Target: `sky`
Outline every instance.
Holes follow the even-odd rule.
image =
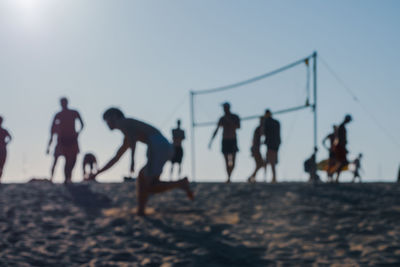
[[[120,107],[128,117],[140,119],[157,127],[169,139],[177,118],[181,118],[186,134],[183,174],[191,176],[190,120],[189,91],[212,88],[244,80],[267,72],[305,57],[317,50],[318,122],[318,145],[331,130],[332,125],[340,123],[348,112],[355,120],[348,126],[349,158],[353,158],[360,152],[365,156],[362,161],[364,181],[394,181],[400,162],[399,114],[400,85],[398,79],[400,72],[399,1],[342,0],[336,1],[233,1],[229,0],[179,1],[142,1],[120,0],[115,1],[45,0],[0,0],[0,78],[1,82],[0,115],[4,117],[3,125],[14,137],[8,147],[8,156],[3,175],[2,182],[25,182],[34,177],[41,178],[48,177],[52,156],[45,154],[52,118],[60,110],[59,99],[64,96],[69,98],[70,107],[79,111],[85,123],[85,128],[79,139],[81,151],[73,176],[73,182],[82,180],[81,162],[83,153],[94,152],[101,167],[112,157],[122,142],[122,133],[109,130],[102,120],[102,113],[110,106]],[[286,108],[290,97],[303,103],[306,67],[302,65],[295,70],[269,80],[262,81],[256,89],[245,87],[220,95],[196,99],[196,114],[211,113],[212,121],[223,114],[219,102],[234,96],[242,101],[232,103],[232,112],[263,114],[265,107]],[[279,157],[278,181],[306,181],[308,175],[303,172],[303,161],[312,153],[312,112],[305,110],[299,112],[276,116],[282,126],[282,146]],[[215,127],[196,128],[196,177],[188,177],[197,181],[222,181],[226,179],[218,134],[211,150],[207,150],[207,143]],[[256,121],[243,122],[238,134],[240,150],[232,181],[244,182],[255,166],[249,152],[252,132],[256,126]],[[97,177],[100,182],[120,182],[130,169],[128,152],[121,161],[109,171]],[[139,145],[135,157],[138,168],[146,163],[145,145]],[[56,173],[56,182],[63,182],[62,165],[60,160]],[[327,151],[320,146],[318,157],[319,161],[327,157]],[[169,165],[164,168],[163,178],[168,179]],[[345,173],[342,180],[349,181],[351,174]],[[340,78],[341,83],[332,75],[327,66]]]

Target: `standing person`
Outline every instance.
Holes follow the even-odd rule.
[[[0,116],[0,184],[1,182],[1,178],[3,173],[3,169],[6,159],[7,155],[7,151],[6,146],[11,142],[12,138],[8,131],[2,127],[3,119],[4,118]]]
[[[52,140],[54,134],[57,134],[57,144],[55,148],[54,155],[54,162],[51,171],[51,179],[52,179],[54,172],[55,165],[59,156],[64,156],[65,160],[64,173],[65,179],[64,183],[71,183],[72,171],[74,167],[76,162],[77,154],[79,153],[78,136],[84,127],[84,124],[80,115],[78,111],[74,110],[68,108],[68,99],[64,97],[60,99],[60,102],[62,110],[56,114],[52,122],[51,129],[51,135],[49,143],[48,150],[51,144]],[[80,123],[80,128],[77,132],[75,125],[77,119]]]
[[[183,155],[182,141],[185,139],[185,134],[184,130],[181,129],[181,120],[177,119],[177,128],[173,129],[172,132],[173,145],[174,151],[173,156],[171,160],[171,164],[170,177],[172,180],[174,165],[178,163],[178,178],[181,177],[181,166]]]
[[[335,151],[335,146],[338,140],[338,127],[335,125],[333,125],[333,132],[329,134],[324,138],[322,143],[325,148],[329,151],[328,167],[327,171],[328,177],[328,182],[332,182],[333,178],[333,174],[335,171],[336,159],[334,149]],[[329,141],[329,148],[326,144],[326,141]]]
[[[214,139],[220,127],[224,128],[223,129],[222,140],[222,152],[224,156],[227,174],[228,178],[227,179],[227,183],[230,183],[231,179],[231,175],[235,165],[236,154],[239,150],[237,144],[237,139],[236,130],[240,128],[240,119],[238,115],[231,113],[230,108],[230,104],[226,101],[223,105],[224,115],[219,120],[216,128],[213,134],[209,143],[209,148],[211,148]]]
[[[90,153],[86,153],[84,156],[82,165],[83,171],[83,177],[85,181],[92,180],[96,181],[94,180],[96,179],[90,179],[93,174],[97,172],[98,169],[97,160],[94,154]],[[89,168],[89,172],[87,172],[87,165]]]
[[[190,189],[187,177],[177,181],[171,182],[164,182],[160,181],[160,177],[164,164],[171,158],[173,151],[173,147],[161,133],[158,129],[148,124],[138,120],[130,118],[125,118],[124,114],[117,108],[109,108],[103,113],[103,118],[111,130],[117,129],[121,131],[124,136],[123,143],[115,155],[111,158],[107,164],[90,178],[93,178],[107,170],[113,166],[130,147],[134,155],[136,144],[139,141],[147,145],[147,163],[139,172],[137,183],[137,195],[138,203],[137,214],[141,216],[145,215],[145,209],[149,194],[153,194],[165,192],[177,188],[184,190],[190,199],[194,198],[193,193]],[[134,164],[132,161],[132,166],[134,169]]]
[[[359,173],[361,169],[361,162],[362,154],[361,152],[358,156],[353,162],[354,165],[353,178],[352,182],[355,182],[356,178],[359,178],[360,183],[361,181],[361,177]]]
[[[343,122],[339,125],[338,130],[338,134],[337,143],[335,147],[335,154],[336,160],[339,164],[337,171],[336,183],[340,182],[339,181],[339,177],[342,170],[348,163],[347,156],[348,150],[346,149],[347,141],[347,131],[345,127],[348,123],[352,121],[352,119],[351,115],[347,114],[345,117]]]
[[[279,121],[272,118],[272,114],[270,110],[266,109],[264,117],[264,129],[265,143],[267,146],[266,163],[271,165],[272,174],[272,178],[271,183],[277,183],[276,174],[276,165],[278,162],[278,153],[279,147],[281,143],[280,130],[280,125]]]
[[[260,151],[262,131],[263,117],[260,117],[259,121],[259,125],[255,128],[253,135],[251,151],[251,154],[255,161],[255,169],[248,179],[248,183],[249,181],[251,183],[256,182],[256,175],[259,169],[263,167],[265,168],[265,163]]]

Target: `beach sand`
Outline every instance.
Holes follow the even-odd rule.
[[[147,217],[135,216],[136,198],[134,183],[107,184],[76,184],[69,186],[39,182],[24,184],[4,184],[0,186],[0,266],[225,266],[374,266],[386,264],[385,266],[400,266],[400,185],[371,183],[361,184],[327,184],[313,185],[304,183],[258,184],[244,184],[200,183],[192,185],[196,195],[195,201],[189,201],[184,192],[178,190],[150,197]]]

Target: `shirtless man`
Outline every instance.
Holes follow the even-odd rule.
[[[325,148],[329,151],[329,156],[327,173],[328,177],[328,182],[332,182],[333,180],[333,174],[335,171],[336,160],[335,153],[335,147],[338,140],[338,127],[335,125],[333,125],[333,132],[329,134],[324,138],[322,143]],[[329,148],[326,144],[326,141],[329,141]]]
[[[54,162],[52,166],[51,173],[51,181],[53,177],[55,165],[59,156],[65,156],[65,164],[64,171],[65,179],[64,183],[71,183],[72,171],[75,165],[77,156],[79,152],[78,137],[84,126],[84,124],[78,111],[74,110],[68,108],[68,99],[64,97],[60,99],[62,110],[56,114],[52,122],[51,129],[51,135],[47,151],[48,153],[53,137],[53,135],[57,134],[57,144],[55,148],[54,155]],[[75,123],[77,119],[80,123],[80,130],[76,132]]]
[[[173,143],[174,153],[171,162],[170,178],[172,179],[173,171],[175,163],[176,164],[178,164],[178,177],[181,177],[181,166],[183,155],[182,141],[185,139],[185,134],[184,130],[181,129],[181,121],[177,119],[177,128],[173,129],[172,132]]]
[[[344,121],[339,125],[338,130],[338,139],[337,143],[335,147],[335,154],[336,160],[339,164],[337,171],[336,183],[340,182],[339,181],[340,174],[343,168],[349,163],[347,159],[347,155],[348,151],[346,147],[347,145],[347,133],[346,126],[350,121],[351,123],[352,119],[351,115],[347,114],[345,117]]]
[[[255,161],[256,166],[254,171],[248,179],[248,182],[252,183],[256,182],[256,175],[259,169],[263,167],[265,167],[265,163],[260,151],[261,141],[261,137],[263,133],[262,130],[263,121],[264,117],[260,117],[259,125],[258,125],[254,131],[251,150],[251,154]]]
[[[223,129],[222,144],[222,152],[224,156],[227,174],[228,178],[227,179],[227,183],[230,183],[231,179],[231,175],[233,170],[235,166],[235,162],[236,154],[239,150],[238,151],[237,141],[236,130],[240,128],[240,119],[237,115],[230,112],[230,103],[226,102],[222,104],[225,114],[219,120],[216,128],[213,134],[209,143],[209,148],[211,148],[214,139],[220,127],[224,128]]]
[[[83,177],[85,181],[89,181],[90,180],[95,181],[95,179],[90,179],[92,175],[93,174],[97,171],[98,167],[97,166],[97,161],[95,156],[91,153],[87,153],[84,155],[82,167],[83,169]],[[87,170],[87,165],[89,168],[89,172],[85,171]]]
[[[3,119],[4,118],[0,116],[0,184],[1,182],[1,178],[3,173],[3,169],[6,159],[7,155],[7,151],[6,147],[8,143],[12,140],[12,138],[8,131],[2,127]]]
[[[172,145],[167,140],[160,132],[159,130],[148,124],[132,118],[125,118],[124,114],[117,108],[109,108],[103,113],[103,118],[111,130],[117,129],[124,135],[124,139],[123,143],[116,153],[105,166],[92,176],[93,178],[107,170],[113,166],[130,147],[133,155],[138,141],[147,145],[147,163],[139,172],[137,183],[137,197],[138,201],[137,214],[141,216],[145,215],[145,209],[149,194],[161,193],[178,188],[185,191],[190,200],[194,198],[193,193],[190,189],[188,180],[186,177],[180,180],[172,182],[164,182],[160,181],[160,177],[164,164],[171,158],[173,151]],[[134,168],[134,162],[131,166]]]

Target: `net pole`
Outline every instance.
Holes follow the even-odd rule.
[[[194,126],[195,128],[194,115],[194,92],[192,91],[190,91],[190,102],[191,120],[191,165],[192,181],[195,181],[195,157],[195,131]]]
[[[314,156],[314,161],[313,163],[315,167],[313,169],[312,177],[314,182],[316,182],[317,173],[316,172],[316,166],[317,158],[316,160],[317,152],[317,53],[318,52],[314,51],[313,56],[313,97],[314,103],[313,107],[314,119]]]

